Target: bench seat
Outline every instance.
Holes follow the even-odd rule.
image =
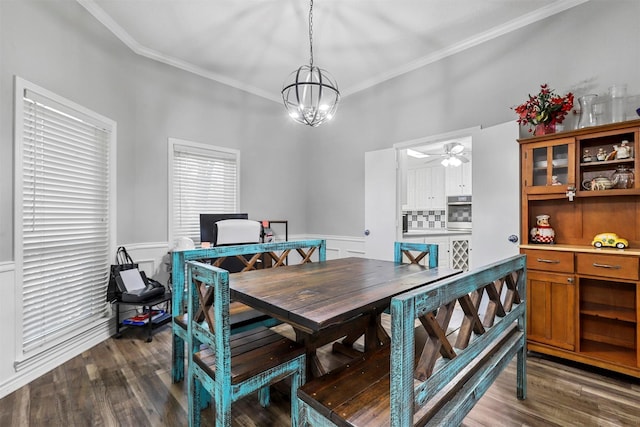
[[[246,331],[231,335],[230,339],[231,355],[230,373],[232,386],[238,384],[265,371],[273,368],[294,357],[298,357],[305,354],[304,346],[289,339],[268,328],[262,327],[256,327]],[[193,360],[210,378],[215,378],[216,364],[215,351],[208,347],[204,347],[193,355]],[[257,364],[255,360],[260,360],[265,363]]]
[[[391,343],[372,350],[358,360],[305,383],[298,391],[302,425],[318,427],[362,427],[457,426],[505,368],[516,357],[517,380],[516,393],[518,399],[526,398],[526,288],[526,257],[520,255],[401,294],[391,300]],[[484,296],[489,300],[482,314],[479,310]]]
[[[303,385],[298,392],[299,399],[322,416],[321,420],[307,419],[308,425],[317,426],[332,425],[354,427],[375,427],[390,426],[390,358],[392,354],[388,345],[351,363]],[[439,425],[447,419],[447,413],[450,407],[469,397],[461,392],[464,387],[472,393],[486,378],[483,367],[499,365],[502,360],[503,364],[511,360],[517,349],[516,343],[525,336],[515,323],[492,346],[487,348],[450,382],[448,386],[432,396],[425,405],[414,416],[414,425]],[[501,349],[510,350],[505,358]],[[334,424],[326,424],[326,420],[330,420]]]

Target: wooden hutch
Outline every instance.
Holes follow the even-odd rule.
[[[636,160],[640,153],[640,119],[517,140],[520,144],[521,166],[521,253],[527,254],[527,330],[528,350],[568,359],[640,378],[640,179],[640,163]],[[549,221],[555,232],[555,244],[531,243],[531,231],[540,215],[549,215]],[[620,165],[634,172],[636,179],[630,188],[609,188],[609,182],[601,178],[606,184],[590,186],[599,177],[611,178]],[[615,233],[629,242],[627,249],[596,248],[591,244],[595,235],[606,232]],[[617,158],[613,151],[621,146],[623,140],[629,141],[629,157]],[[605,160],[596,160],[597,152],[605,153]],[[585,161],[585,149],[591,155],[591,161]]]

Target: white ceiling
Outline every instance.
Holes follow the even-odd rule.
[[[309,1],[301,0],[76,0],[136,53],[277,102],[281,100],[280,91],[287,76],[298,67],[309,63],[308,17]],[[313,36],[314,64],[330,72],[337,81],[343,97],[359,91],[575,6],[588,0],[315,0],[313,11]]]

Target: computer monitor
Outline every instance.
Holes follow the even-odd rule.
[[[215,229],[214,224],[218,221],[228,219],[248,219],[248,213],[230,213],[226,214],[200,214],[200,242],[210,242],[213,246],[216,242]]]

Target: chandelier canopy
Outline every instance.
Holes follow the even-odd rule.
[[[340,95],[336,81],[329,73],[313,64],[313,44],[312,40],[313,28],[313,0],[310,0],[309,21],[310,64],[302,66],[290,74],[283,86],[282,93],[284,105],[291,118],[300,123],[315,127],[334,117],[340,99]]]

